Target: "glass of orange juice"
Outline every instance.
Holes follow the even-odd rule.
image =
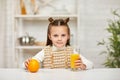
[[[76,71],[77,69],[75,65],[75,61],[79,59],[80,57],[80,55],[78,54],[71,54],[70,57],[70,64],[71,70]]]

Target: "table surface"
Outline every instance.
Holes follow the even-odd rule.
[[[120,80],[120,68],[100,68],[88,70],[74,71],[69,70],[71,69],[39,69],[39,71],[35,73],[31,73],[23,69],[8,69],[10,68],[4,69],[5,68],[1,69],[0,70],[0,80]]]

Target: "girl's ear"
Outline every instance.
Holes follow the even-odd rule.
[[[68,41],[70,38],[70,34],[68,37]]]
[[[49,33],[48,36],[51,41],[51,37]]]

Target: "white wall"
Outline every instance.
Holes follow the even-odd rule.
[[[6,68],[10,67],[14,67],[15,59],[14,60],[13,45],[13,38],[12,40],[13,36],[12,34],[13,28],[12,28],[13,26],[13,11],[14,13],[13,8],[13,3],[14,5],[13,0],[0,0],[0,23],[1,21],[0,26],[0,68],[2,67]]]
[[[106,21],[112,17],[111,12],[112,8],[113,10],[119,8],[120,10],[120,0],[80,0],[80,10],[79,8],[80,14],[80,25],[79,30],[80,34],[78,38],[79,38],[80,43],[79,43],[81,51],[81,53],[92,61],[94,62],[95,68],[101,67],[105,67],[101,64],[103,63],[105,59],[105,55],[99,55],[101,51],[102,51],[104,47],[100,46],[97,46],[98,41],[100,41],[108,36],[108,34],[106,30],[104,29],[108,26],[107,24],[109,23]]]
[[[4,30],[5,32],[5,14],[6,10],[5,12],[5,8],[4,4],[5,6],[5,1],[4,0],[0,0],[0,67],[4,67],[4,62],[5,56],[4,52],[5,52],[4,46],[5,47],[4,45],[5,41],[4,42],[5,38],[4,36],[5,36],[4,32],[5,34]]]

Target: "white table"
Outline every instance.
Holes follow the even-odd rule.
[[[40,70],[36,73],[32,73],[25,71],[27,70],[21,69],[0,69],[0,80],[120,80],[120,68],[110,68],[108,69],[102,68],[100,69],[93,69],[89,70],[79,71],[74,72],[69,69],[38,69]]]

